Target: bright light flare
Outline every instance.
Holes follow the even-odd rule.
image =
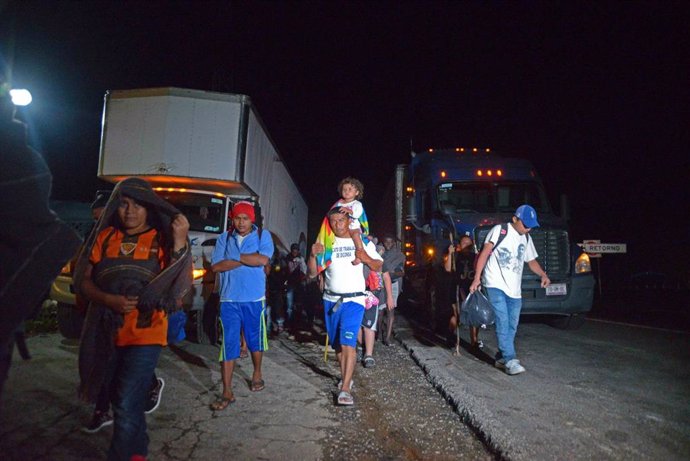
[[[24,89],[10,89],[10,94],[12,102],[15,106],[27,106],[32,102],[32,98],[31,94],[28,90]]]

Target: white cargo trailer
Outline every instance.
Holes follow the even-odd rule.
[[[200,340],[209,339],[202,331],[203,310],[211,302],[215,278],[210,271],[210,258],[216,239],[229,225],[227,217],[233,203],[239,200],[248,200],[258,204],[262,218],[259,224],[272,233],[276,246],[282,251],[287,251],[292,243],[306,244],[307,220],[307,206],[248,96],[175,88],[156,88],[109,91],[105,97],[98,177],[113,183],[131,175],[147,179],[159,193],[178,207],[189,218],[195,274],[194,293],[185,303],[193,311]],[[205,326],[213,328],[212,320]]]

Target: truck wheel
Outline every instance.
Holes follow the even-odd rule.
[[[553,327],[564,330],[574,330],[578,329],[584,325],[586,317],[584,313],[578,313],[565,316],[559,316],[553,319],[550,323]]]
[[[193,320],[192,324],[194,329],[193,336],[199,344],[217,344],[221,337],[219,321],[219,297],[215,294],[210,296],[203,309],[194,311]]]
[[[63,337],[70,339],[79,339],[80,337],[84,321],[84,315],[77,311],[76,307],[73,305],[57,302],[57,320],[58,328]]]

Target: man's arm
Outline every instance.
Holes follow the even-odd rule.
[[[451,272],[452,270],[452,264],[451,260],[454,256],[455,245],[451,243],[451,245],[449,246],[447,255],[444,256],[444,268],[446,272]]]
[[[551,282],[547,275],[540,265],[536,259],[527,262],[528,266],[532,272],[541,277],[541,287],[544,288],[548,286]]]
[[[478,256],[476,269],[474,278],[470,286],[470,293],[472,293],[479,289],[481,285],[481,276],[490,255],[493,249],[494,245],[492,242],[486,242],[483,246],[482,250]]]
[[[354,255],[358,258],[372,270],[377,272],[381,270],[383,264],[383,260],[379,259],[375,259],[370,256],[366,251],[367,250],[361,249],[363,250],[356,250]]]
[[[383,281],[384,287],[386,294],[386,306],[389,311],[396,307],[392,292],[392,284],[390,274],[387,272],[383,272]]]
[[[307,262],[309,277],[312,278],[317,275],[317,271],[316,254],[321,254],[324,250],[324,246],[320,243],[317,242],[312,245],[310,255]]]

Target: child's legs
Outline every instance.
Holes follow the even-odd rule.
[[[349,229],[349,232],[350,236],[353,240],[356,250],[360,250],[364,249],[364,246],[361,235],[361,230],[362,229],[359,228],[355,229]]]

